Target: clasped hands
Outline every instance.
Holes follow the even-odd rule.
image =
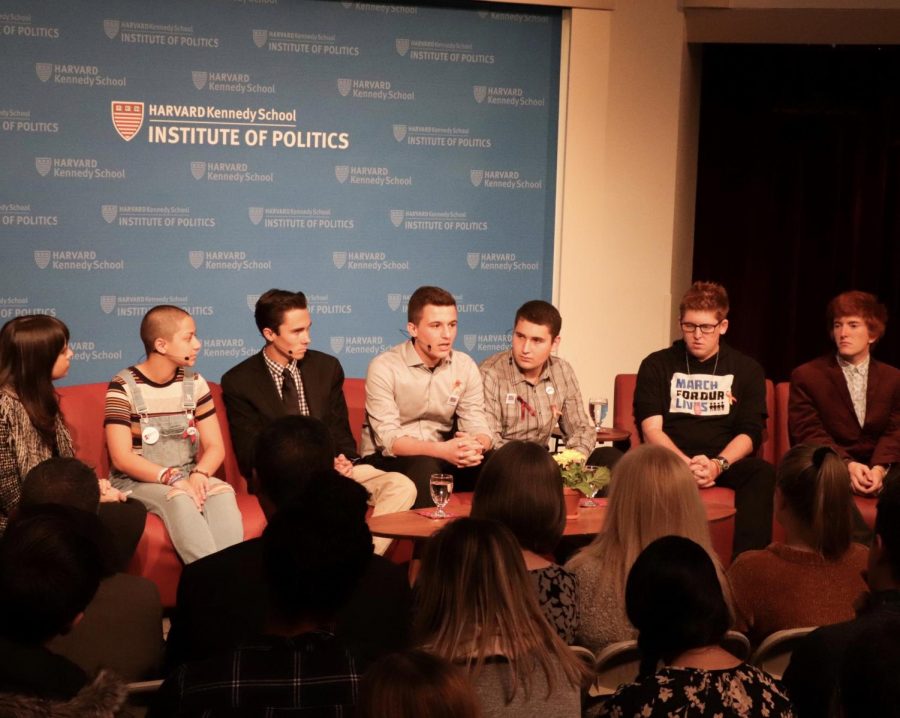
[[[170,485],[172,489],[182,491],[192,499],[197,509],[202,511],[204,505],[207,498],[209,483],[209,478],[204,474],[197,471],[191,472],[186,478],[181,470],[177,470],[176,476],[171,479]],[[171,496],[172,492],[167,495]]]
[[[698,455],[688,459],[687,460],[688,467],[693,475],[699,488],[709,488],[715,485],[717,479],[721,473],[721,467],[716,461],[704,455]]]
[[[852,461],[846,464],[850,475],[851,488],[856,493],[864,495],[875,495],[879,493],[883,487],[883,481],[886,473],[883,467],[877,465],[870,468],[864,464]]]
[[[466,468],[476,466],[482,462],[485,449],[482,443],[472,436],[465,432],[457,432],[452,439],[443,442],[445,449],[444,459],[458,468]]]

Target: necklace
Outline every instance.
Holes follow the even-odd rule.
[[[689,365],[689,354],[686,348],[685,351],[685,356],[686,368],[688,376],[690,377],[691,373]],[[713,375],[716,375],[718,362],[720,354],[720,352],[716,352],[716,359],[714,364]]]

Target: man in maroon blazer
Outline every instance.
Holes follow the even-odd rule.
[[[828,318],[838,354],[824,356],[797,367],[792,373],[789,403],[789,432],[792,443],[826,444],[834,447],[848,465],[853,491],[863,495],[874,495],[880,492],[886,480],[891,481],[900,476],[900,370],[871,358],[870,350],[883,335],[888,313],[872,294],[851,290],[838,296],[829,303]]]

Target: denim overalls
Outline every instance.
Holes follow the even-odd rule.
[[[187,563],[241,541],[243,537],[242,519],[237,506],[233,489],[226,483],[216,478],[210,478],[206,500],[202,510],[198,510],[192,497],[178,487],[179,482],[171,486],[154,482],[136,481],[114,468],[111,473],[112,484],[121,491],[129,491],[153,513],[163,520],[176,550],[183,560]],[[183,471],[186,481],[190,472],[195,466],[200,437],[194,421],[196,402],[194,396],[195,376],[193,371],[186,369],[183,376],[181,401],[183,413],[166,416],[150,416],[149,408],[144,396],[145,391],[154,391],[154,387],[140,387],[135,381],[131,371],[127,369],[116,375],[129,387],[135,412],[140,418],[143,458],[164,467],[178,467]]]

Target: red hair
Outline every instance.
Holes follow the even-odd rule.
[[[827,308],[827,316],[829,332],[831,332],[834,322],[842,317],[859,316],[864,320],[876,343],[884,334],[888,317],[886,307],[879,302],[876,296],[870,293],[854,290],[841,293],[830,301]]]
[[[690,310],[699,311],[713,311],[720,322],[727,317],[729,309],[729,299],[725,289],[720,283],[695,281],[682,298],[679,308],[680,317],[684,317],[685,313]]]

